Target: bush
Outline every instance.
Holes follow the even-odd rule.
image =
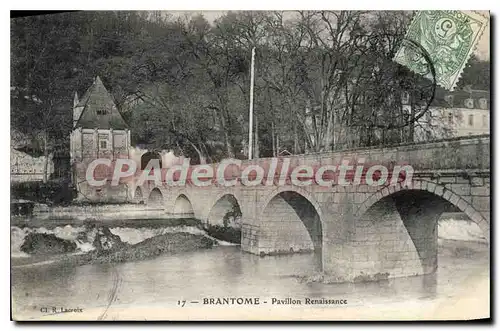
[[[48,181],[47,183],[39,182],[27,182],[11,183],[11,195],[12,199],[24,199],[40,203],[59,204],[63,204],[71,202],[76,196],[76,191],[69,181]]]
[[[76,243],[56,237],[54,234],[34,233],[29,233],[26,237],[23,243],[20,248],[23,252],[31,254],[40,255],[74,252],[77,247]]]
[[[88,263],[112,263],[133,261],[149,259],[166,253],[173,253],[191,251],[198,249],[205,249],[213,247],[214,241],[201,235],[196,235],[188,233],[168,233],[147,239],[134,245],[126,246],[118,250],[103,251]]]
[[[241,243],[241,230],[230,227],[228,227],[217,225],[209,225],[204,229],[207,233],[207,234],[219,240],[239,244]]]

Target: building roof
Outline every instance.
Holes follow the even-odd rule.
[[[435,97],[431,105],[438,107],[451,108],[489,109],[490,109],[490,92],[486,90],[475,90],[469,87],[466,87],[460,90],[456,90],[452,92],[446,90],[442,88],[438,87],[436,90]]]
[[[117,108],[112,96],[105,87],[99,77],[97,76],[93,83],[85,93],[76,106],[77,107],[84,107],[74,127],[106,129],[124,129],[128,127],[126,123]]]

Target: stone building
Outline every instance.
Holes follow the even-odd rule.
[[[43,151],[40,147],[40,143],[43,139],[41,135],[26,134],[15,128],[15,126],[11,124],[10,138],[10,173],[11,183],[18,182],[30,182],[43,181],[44,177],[49,178],[54,172],[54,165],[52,152],[45,158]],[[11,114],[19,111],[20,104],[29,107],[36,107],[43,102],[35,95],[27,95],[25,88],[11,86],[10,91],[10,98]]]
[[[163,150],[158,152],[131,146],[131,133],[127,124],[124,120],[115,103],[112,96],[106,88],[100,78],[96,77],[93,83],[80,99],[75,92],[73,107],[73,128],[70,138],[70,151],[71,165],[73,174],[72,181],[78,192],[77,200],[92,202],[132,202],[134,197],[125,183],[117,186],[105,185],[97,187],[88,184],[86,177],[86,172],[89,164],[96,159],[105,158],[115,161],[120,158],[126,158],[135,161],[137,165],[137,170],[143,170],[151,159],[159,159],[160,166],[166,167],[183,162],[183,157],[176,157],[172,151]]]
[[[100,78],[96,77],[93,83],[79,100],[76,92],[73,107],[73,128],[70,138],[70,155],[73,174],[72,181],[78,192],[78,200],[87,201],[108,201],[123,202],[129,199],[125,185],[114,187],[107,185],[100,187],[96,187],[89,185],[86,179],[86,173],[89,163],[99,158],[106,158],[113,161],[119,158],[128,158],[130,149],[130,130],[117,108],[112,96],[104,86]]]
[[[41,151],[35,151],[31,148],[32,142],[22,133],[16,130],[11,130],[10,167],[10,174],[11,182],[24,182],[43,181],[45,172],[48,179],[54,171],[54,164],[52,158],[52,154],[49,154],[47,161]]]
[[[436,96],[427,114],[420,119],[415,127],[415,141],[425,141],[431,139],[481,135],[490,133],[490,95],[489,91],[483,90],[475,90],[469,87],[451,92],[440,89],[436,91]]]

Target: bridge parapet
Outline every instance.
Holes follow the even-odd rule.
[[[397,165],[410,165],[414,168],[413,180],[404,180],[397,183],[386,182],[379,185],[372,185],[366,182],[339,184],[333,180],[330,184],[301,186],[287,180],[281,185],[276,181],[270,185],[265,185],[267,177],[251,186],[239,181],[235,186],[224,186],[216,180],[218,164],[203,165],[212,168],[214,177],[204,188],[188,182],[182,186],[161,185],[159,189],[163,200],[157,199],[150,202],[163,201],[166,213],[197,218],[212,225],[223,224],[229,212],[235,214],[235,205],[241,213],[241,250],[259,255],[287,253],[301,251],[313,251],[321,256],[323,272],[335,275],[344,280],[378,279],[430,273],[435,271],[437,264],[437,220],[445,208],[454,207],[464,213],[483,230],[485,238],[489,240],[490,208],[490,140],[488,135],[422,143],[393,146],[375,149],[361,149],[278,158],[279,162],[274,174],[280,174],[280,168],[285,161],[289,163],[290,172],[297,166],[309,166],[315,169],[325,165],[339,166],[346,160],[354,166],[363,158],[365,168],[376,164],[390,169]],[[266,175],[275,158],[263,158],[243,162],[224,175],[226,181],[241,176],[244,169],[252,165],[263,168]],[[140,188],[145,197],[151,197],[157,186],[154,181],[148,181]]]
[[[490,169],[490,135],[480,135],[482,136],[454,138],[443,140],[419,143],[406,144],[384,147],[361,148],[348,150],[308,154],[296,155],[288,157],[280,157],[280,159],[290,158],[290,165],[336,165],[341,164],[342,160],[355,160],[364,159],[365,164],[376,164],[383,165],[390,169],[394,164],[410,164],[415,170],[446,169]],[[242,161],[242,166],[253,165],[260,165],[263,163],[270,163],[273,158],[258,158],[260,159]]]
[[[359,165],[364,165],[364,174],[373,165],[385,167],[391,173],[395,166],[411,165],[417,176],[421,174],[428,175],[454,175],[459,172],[465,174],[469,172],[484,173],[489,177],[490,159],[490,136],[478,136],[458,139],[451,139],[424,143],[399,145],[372,149],[367,148],[323,153],[296,155],[287,157],[269,158],[262,158],[250,160],[226,160],[223,168],[221,163],[206,164],[202,166],[212,168],[209,178],[204,178],[203,182],[212,181],[211,185],[218,186],[221,174],[218,170],[223,170],[224,180],[241,179],[245,169],[258,168],[263,169],[262,183],[267,182],[269,177],[273,177],[276,185],[279,178],[286,180],[286,184],[290,182],[290,176],[294,169],[306,166],[311,167],[314,171],[324,166],[339,166],[348,161],[350,166]],[[186,185],[192,185],[191,176],[193,170],[199,166],[194,165],[189,167]],[[251,180],[255,179],[256,173],[251,171],[246,173]],[[164,168],[160,177],[165,180],[168,169]],[[354,172],[352,167],[347,173],[350,179]],[[140,177],[143,171],[137,171],[136,178]],[[174,175],[176,181],[179,175],[177,171]],[[326,177],[332,174],[327,172]]]

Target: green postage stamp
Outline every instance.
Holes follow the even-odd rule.
[[[490,19],[474,11],[460,11],[444,10],[442,11],[419,11],[414,18],[407,31],[405,39],[417,44],[427,52],[435,70],[436,83],[449,90],[453,90],[458,81],[463,70]],[[432,75],[429,68],[429,64],[421,51],[416,51],[414,47],[406,43],[401,46],[393,59],[399,63],[406,66],[413,71],[431,79]]]

